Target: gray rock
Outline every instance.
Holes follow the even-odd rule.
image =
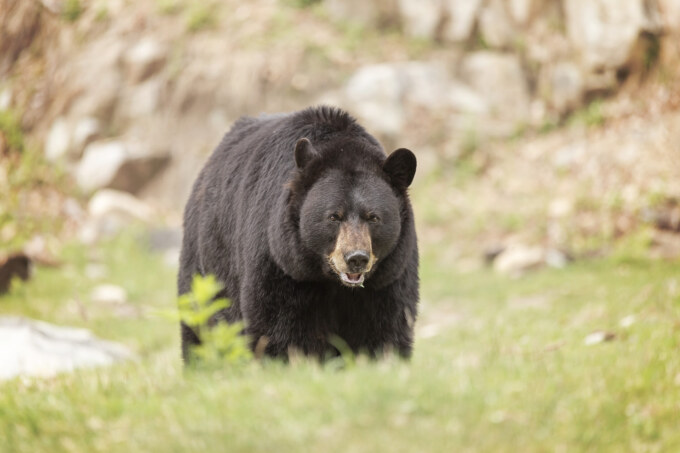
[[[136,146],[117,141],[109,142],[95,142],[89,145],[85,150],[83,157],[76,170],[76,179],[80,188],[87,192],[106,187],[135,193],[139,190],[169,162],[170,157],[168,153],[156,154],[147,154]]]
[[[516,39],[517,33],[509,12],[506,7],[506,2],[503,0],[489,0],[481,11],[479,19],[480,33],[486,44],[494,48],[508,48],[512,47]]]
[[[539,5],[546,0],[508,0],[508,10],[514,22],[519,25],[526,25],[531,19]]]
[[[499,256],[505,251],[506,247],[503,245],[498,244],[494,244],[484,249],[483,254],[483,260],[486,265],[492,265],[495,260]]]
[[[529,118],[530,98],[527,83],[519,58],[515,55],[486,51],[481,51],[469,54],[463,61],[461,71],[463,80],[477,93],[482,97],[488,106],[490,115],[511,122],[520,123],[525,121]]]
[[[550,267],[561,269],[567,266],[570,260],[569,256],[560,250],[552,248],[546,251],[544,259],[546,264]]]
[[[181,250],[182,236],[182,231],[178,228],[156,228],[150,230],[140,239],[143,245],[152,251],[161,255],[165,265],[171,268],[176,268],[179,264],[179,259]]]
[[[680,31],[680,0],[658,0],[661,20],[665,29],[670,32],[676,32]]]
[[[577,141],[565,145],[557,149],[554,153],[552,161],[555,168],[562,170],[582,165],[588,154],[587,143],[583,141]]]
[[[540,247],[530,247],[522,245],[514,245],[507,248],[497,256],[494,262],[494,268],[497,272],[513,276],[520,276],[528,271],[539,268],[544,265],[545,251]]]
[[[122,305],[127,303],[127,291],[123,288],[117,285],[109,284],[103,284],[95,287],[90,294],[90,301],[97,304],[108,305]]]
[[[122,103],[118,112],[122,116],[132,119],[148,116],[156,112],[160,104],[161,93],[162,85],[160,80],[156,79],[151,79],[141,84],[130,88]]]
[[[20,376],[30,376],[49,377],[64,372],[69,372],[79,368],[88,368],[111,365],[135,357],[124,345],[97,339],[89,330],[56,326],[48,323],[17,317],[0,317],[0,379],[9,379]]]
[[[366,122],[369,128],[383,134],[397,134],[402,130],[409,107],[418,106],[428,109],[445,107],[450,100],[443,93],[447,93],[449,81],[445,68],[437,63],[423,62],[408,62],[406,63],[378,64],[361,67],[348,81],[344,90],[345,97],[361,120]]]
[[[546,67],[541,74],[541,90],[546,94],[547,100],[551,107],[561,114],[577,108],[582,104],[584,95],[585,88],[584,79],[580,69],[577,65],[571,62],[564,61],[551,66]]]
[[[58,117],[53,123],[48,133],[45,143],[45,156],[48,160],[53,162],[63,158],[68,153],[71,142],[71,132],[70,127],[66,119],[62,117]]]
[[[448,106],[448,100],[443,93],[446,93],[450,85],[450,78],[447,70],[445,66],[437,62],[413,61],[399,64],[394,67],[398,77],[403,81],[405,89],[402,97],[408,105],[436,109]]]
[[[130,223],[137,222],[149,223],[153,218],[153,209],[147,204],[128,193],[109,189],[100,189],[92,196],[88,204],[89,219],[81,228],[79,232],[79,239],[86,244],[93,244],[102,238],[115,234]]]
[[[162,255],[163,259],[163,263],[170,268],[178,268],[180,260],[181,250],[178,246],[178,248],[170,249],[166,250]]]
[[[598,344],[615,340],[617,336],[615,333],[606,331],[596,331],[587,335],[584,339],[584,345],[590,346]]]
[[[110,142],[95,142],[91,144],[85,149],[83,157],[78,166],[76,172],[76,180],[80,188],[88,192],[100,188],[109,186],[122,165],[128,156],[129,152],[125,144],[117,141]]]
[[[182,231],[178,228],[156,228],[151,230],[145,235],[144,242],[153,252],[161,252],[178,249],[181,247],[182,239]]]
[[[73,141],[72,145],[76,153],[80,153],[88,145],[98,137],[101,131],[101,126],[99,120],[93,117],[86,117],[81,119],[77,122],[73,132]]]
[[[49,11],[54,14],[60,14],[62,5],[62,1],[60,0],[41,0],[40,3]]]
[[[103,218],[109,216],[114,216],[131,220],[138,220],[146,222],[152,220],[152,209],[145,203],[128,193],[110,189],[101,189],[92,196],[88,204],[88,212],[91,217],[98,218]]]
[[[350,78],[345,87],[344,93],[350,104],[355,106],[354,111],[360,118],[367,123],[368,127],[381,133],[396,134],[401,130],[404,122],[404,109],[402,103],[402,99],[404,91],[404,84],[393,66],[388,64],[378,64],[361,68]]]
[[[0,111],[4,111],[8,110],[11,106],[12,102],[12,92],[9,87],[3,87],[0,91]]]
[[[480,0],[468,0],[464,1],[456,0],[443,0],[444,9],[446,17],[446,20],[442,29],[442,37],[445,41],[456,42],[465,41],[471,37],[477,17],[482,1]]]
[[[654,8],[647,8],[644,0],[570,0],[564,2],[567,24],[567,29],[570,40],[580,54],[583,65],[589,71],[598,71],[620,67],[629,60],[635,44],[642,31],[656,31],[660,24],[656,23],[658,14],[654,12]]]
[[[69,114],[78,117],[94,117],[102,119],[102,121],[108,121],[113,115],[120,98],[120,94],[123,86],[123,78],[116,67],[102,69],[102,73],[97,73],[87,72],[90,74],[89,78],[84,74],[77,74],[80,79],[79,84],[82,94],[77,97]],[[90,85],[93,79],[97,80],[96,89],[91,89]]]
[[[404,30],[407,35],[414,37],[432,39],[436,37],[437,30],[444,17],[444,11],[440,0],[399,0],[399,11]]]
[[[548,208],[548,213],[550,217],[558,219],[565,218],[573,214],[575,208],[574,203],[571,199],[567,198],[555,198],[549,203]]]
[[[144,38],[135,44],[124,53],[123,59],[128,75],[134,84],[144,80],[158,71],[166,62],[168,51],[167,47],[151,38]]]
[[[486,115],[489,111],[489,106],[483,97],[478,93],[465,84],[455,81],[450,84],[448,92],[449,102],[454,111],[462,113],[469,113],[481,115]]]

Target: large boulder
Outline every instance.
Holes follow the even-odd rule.
[[[403,28],[406,34],[413,37],[431,39],[435,38],[438,28],[442,22],[444,17],[442,4],[440,0],[399,0],[399,10]]]
[[[68,152],[71,145],[71,129],[67,120],[62,117],[58,117],[52,124],[46,137],[44,149],[45,157],[50,161],[57,161],[64,157]]]
[[[108,34],[83,47],[83,51],[70,63],[59,68],[59,76],[68,81],[63,95],[64,99],[73,99],[68,111],[69,116],[73,118],[94,117],[105,123],[109,122],[113,117],[120,100],[120,96],[126,84],[124,76],[121,70],[121,64],[127,41],[124,37],[113,34]]]
[[[75,153],[78,155],[82,153],[83,149],[97,138],[98,138],[101,133],[101,125],[99,119],[92,117],[85,117],[80,119],[75,123],[72,140],[72,147]]]
[[[443,0],[444,10],[446,18],[445,22],[442,28],[442,39],[446,41],[455,42],[460,42],[468,40],[471,37],[482,1],[480,0],[468,0],[464,1],[456,0]]]
[[[76,119],[59,116],[52,124],[46,137],[44,147],[44,152],[47,159],[52,162],[68,158],[75,158],[79,157],[85,147],[99,136],[101,132],[101,126],[99,120],[93,117],[87,117]]]
[[[88,204],[88,212],[93,219],[103,219],[108,218],[113,219],[117,219],[124,222],[137,221],[148,222],[152,220],[153,211],[147,204],[128,193],[110,189],[103,189],[96,192],[91,198]]]
[[[154,210],[148,205],[134,196],[128,193],[110,189],[100,189],[92,196],[88,204],[88,219],[83,224],[79,232],[79,237],[82,242],[88,244],[93,244],[101,239],[115,234],[128,225],[137,222],[148,223],[153,220]]]
[[[137,42],[124,52],[122,59],[129,77],[133,83],[141,82],[155,73],[162,68],[167,59],[168,53],[168,47],[152,38],[146,37]]]
[[[543,97],[556,112],[562,114],[573,110],[577,108],[582,104],[585,88],[583,75],[578,65],[569,61],[562,61],[554,64],[546,65],[542,68],[539,77],[539,89]]]
[[[516,55],[487,51],[480,51],[469,54],[462,62],[461,73],[463,80],[477,93],[483,98],[488,106],[490,115],[494,118],[518,124],[529,120],[530,97],[526,78],[519,59]]]
[[[344,95],[353,112],[373,130],[381,134],[393,135],[401,132],[408,114],[408,108],[415,106],[429,109],[446,106],[449,80],[445,67],[436,63],[424,62],[408,62],[406,63],[388,63],[365,66],[359,69],[350,79],[345,86]]]
[[[138,85],[133,85],[128,87],[125,94],[122,97],[122,101],[117,110],[117,114],[127,120],[133,120],[148,117],[158,110],[161,103],[161,97],[163,86],[163,82],[157,78],[153,78],[146,81]]]
[[[508,0],[508,10],[512,19],[517,25],[524,26],[528,24],[542,6],[549,1],[555,1],[553,0]]]
[[[83,157],[76,170],[76,180],[80,188],[88,193],[104,187],[135,193],[143,187],[170,161],[169,153],[151,153],[138,146],[118,141],[105,141],[103,142],[94,142],[86,148]]]
[[[618,68],[627,63],[642,31],[657,32],[660,26],[658,12],[653,6],[642,0],[569,0],[564,2],[567,24],[567,32],[572,43],[580,55],[582,63],[587,71],[599,71]]]
[[[479,21],[479,26],[481,35],[485,43],[491,47],[496,48],[510,48],[514,45],[517,38],[517,31],[511,15],[509,11],[505,0],[489,0],[485,5],[480,14]]]
[[[19,317],[0,317],[0,379],[9,379],[19,376],[36,376],[47,377],[81,368],[109,366],[117,362],[132,359],[134,355],[123,345],[98,339],[89,331],[85,329],[63,327]]]
[[[466,114],[485,115],[489,113],[489,107],[484,97],[465,84],[459,81],[452,81],[448,90],[448,101],[450,106],[454,112]]]
[[[660,14],[665,30],[669,32],[676,33],[680,32],[680,0],[658,0],[659,4]]]

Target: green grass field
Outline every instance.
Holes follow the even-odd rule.
[[[0,299],[1,314],[25,315],[61,324],[90,327],[99,337],[124,342],[139,354],[139,361],[105,369],[81,371],[51,379],[16,380],[0,383],[0,452],[212,452],[266,451],[287,452],[435,452],[466,451],[511,452],[634,451],[639,452],[680,451],[680,277],[677,263],[621,258],[578,262],[562,270],[544,270],[515,281],[484,270],[465,273],[438,265],[434,252],[424,252],[422,270],[422,302],[415,353],[410,364],[390,359],[375,363],[359,360],[321,366],[303,360],[288,364],[253,362],[244,366],[183,373],[179,360],[178,327],[155,313],[174,306],[174,271],[140,248],[132,235],[123,235],[94,252],[78,245],[64,249],[62,268],[38,270],[33,280]],[[101,281],[126,287],[137,314],[122,316],[110,307],[93,306],[87,301],[90,288]],[[103,264],[107,275],[98,282],[84,278],[87,262]],[[613,333],[613,340],[586,346],[584,339],[593,331]]]

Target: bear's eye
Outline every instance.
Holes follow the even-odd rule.
[[[381,220],[380,219],[376,214],[369,214],[367,218],[368,222],[373,223],[377,223]]]
[[[341,218],[339,214],[335,213],[333,214],[332,214],[327,218],[331,221],[336,222],[341,220]]]

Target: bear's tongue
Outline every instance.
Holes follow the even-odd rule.
[[[347,276],[350,281],[354,282],[359,281],[360,277],[361,277],[361,273],[357,273],[353,274],[352,273],[348,273]]]

